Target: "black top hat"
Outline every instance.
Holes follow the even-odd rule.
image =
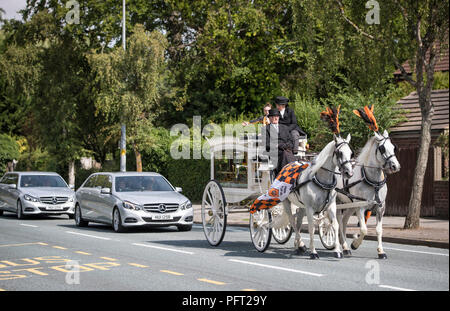
[[[281,116],[280,111],[279,113],[278,109],[271,109],[269,112],[268,117],[275,116]]]
[[[286,105],[288,104],[289,100],[289,99],[283,96],[277,96],[275,99],[275,104]]]

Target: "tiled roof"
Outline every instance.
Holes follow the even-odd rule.
[[[406,111],[406,117],[408,121],[402,123],[391,129],[391,132],[401,132],[420,131],[421,127],[421,120],[422,120],[417,92],[413,92],[397,102],[398,105],[397,109],[402,109]],[[444,90],[433,90],[432,93],[431,98],[434,105],[434,113],[432,121],[432,130],[440,130],[449,129],[449,88]]]
[[[449,53],[448,46],[446,49],[442,51],[441,55],[437,55],[436,57],[438,58],[435,67],[434,71],[436,72],[443,71],[449,71]],[[412,73],[412,70],[408,60],[402,65],[407,73]],[[395,76],[400,76],[401,79],[401,71],[397,69],[394,73]],[[437,50],[441,49],[440,48],[440,44],[437,44]],[[429,58],[429,52],[427,52],[425,57]]]

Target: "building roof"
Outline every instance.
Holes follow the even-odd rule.
[[[397,103],[398,105],[397,109],[405,110],[407,121],[402,123],[391,129],[391,133],[410,132],[420,132],[421,128],[421,120],[422,120],[417,92],[413,92],[401,99]],[[432,121],[432,130],[442,130],[449,129],[449,89],[445,89],[443,90],[433,90],[432,92],[431,99],[434,105],[434,113]]]
[[[435,65],[434,71],[437,72],[443,72],[441,71],[448,72],[449,70],[449,51],[448,47],[442,51],[441,55],[437,55],[437,61]],[[402,65],[407,73],[410,74],[416,69],[411,67],[408,60],[406,62],[402,64]],[[401,79],[401,72],[398,68],[394,73],[394,76],[396,76]],[[437,51],[439,51],[440,47],[440,43],[437,43],[436,46]],[[426,56],[427,60],[429,57],[429,51],[427,51]],[[448,41],[446,44],[448,45]]]

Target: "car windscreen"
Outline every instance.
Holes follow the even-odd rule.
[[[22,175],[20,181],[20,186],[23,187],[67,187],[67,186],[63,179],[59,176],[49,175]]]
[[[163,177],[159,176],[125,176],[121,177],[115,177],[115,192],[123,192],[146,191],[174,191],[170,185]]]

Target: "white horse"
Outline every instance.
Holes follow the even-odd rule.
[[[396,149],[395,145],[392,143],[386,130],[382,135],[377,132],[366,143],[356,161],[360,169],[355,169],[355,174],[344,182],[343,178],[339,178],[337,188],[342,189],[351,195],[339,193],[337,197],[338,202],[348,203],[355,199],[371,201],[376,203],[357,208],[345,210],[339,220],[340,234],[339,236],[345,255],[351,254],[346,241],[346,229],[349,218],[356,212],[360,226],[360,234],[352,241],[351,248],[355,250],[360,246],[367,232],[367,228],[365,220],[365,211],[371,209],[375,209],[377,222],[376,229],[378,244],[378,258],[383,259],[387,258],[382,246],[382,221],[385,210],[385,200],[387,195],[386,174],[397,173],[400,169],[400,165],[395,155]]]
[[[336,193],[335,188],[337,180],[335,170],[337,167],[343,176],[350,178],[353,174],[353,168],[350,161],[353,153],[349,145],[351,137],[349,134],[345,140],[339,136],[334,136],[334,140],[328,144],[319,154],[311,165],[307,168],[299,175],[296,188],[288,197],[283,203],[284,210],[288,215],[291,225],[294,229],[296,234],[294,246],[298,248],[301,253],[306,251],[306,247],[301,238],[300,232],[303,218],[306,212],[308,220],[308,226],[310,237],[310,259],[318,259],[319,257],[314,246],[314,232],[315,234],[314,214],[326,210],[331,220],[336,239],[335,247],[333,251],[336,258],[341,258],[343,257],[338,239],[338,222],[336,216]],[[297,210],[296,216],[292,215],[291,204],[301,207]]]

